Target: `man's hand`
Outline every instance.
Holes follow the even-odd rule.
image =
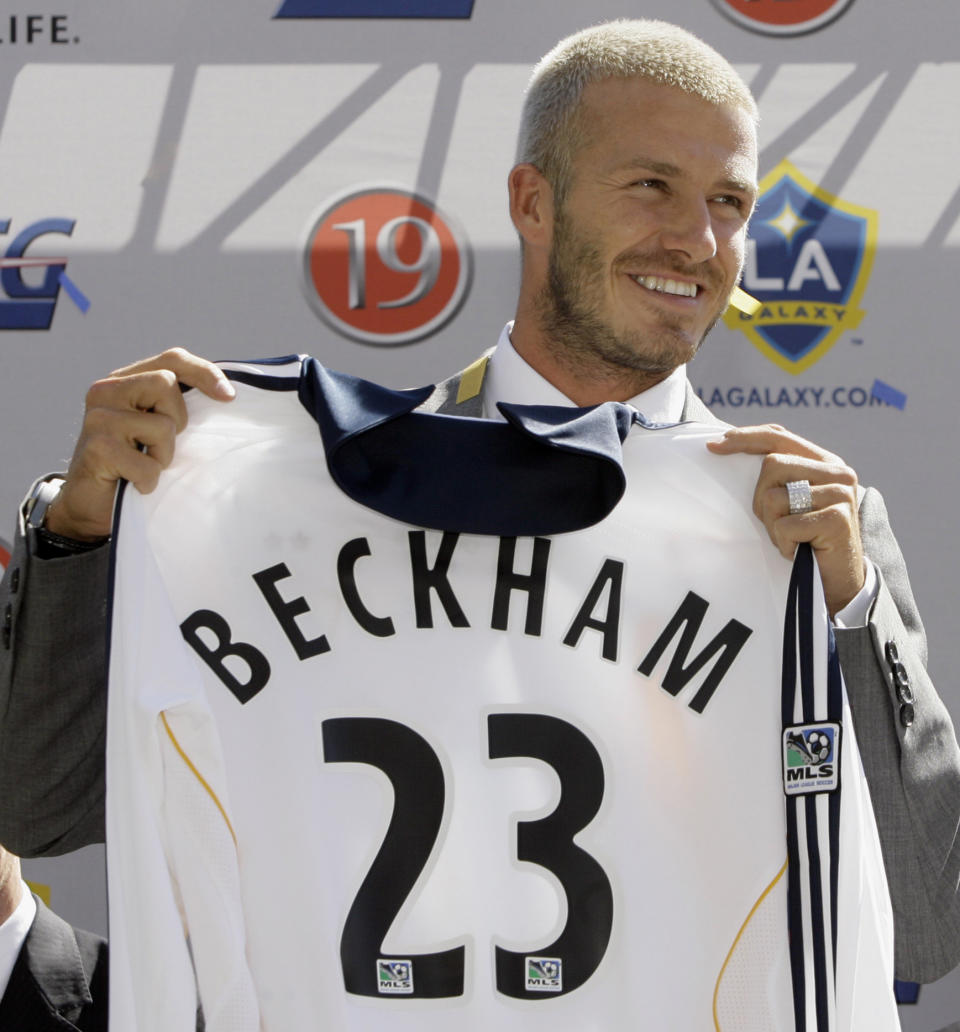
[[[61,494],[47,510],[46,527],[53,533],[76,540],[94,540],[109,535],[116,482],[123,477],[145,494],[155,489],[160,473],[173,459],[175,435],[187,425],[186,409],[178,383],[194,387],[215,399],[229,400],[236,392],[217,366],[178,347],[127,366],[94,383],[87,393],[85,417]]]
[[[766,527],[771,539],[785,557],[791,558],[798,543],[809,541],[817,558],[829,611],[832,617],[852,600],[865,583],[864,559],[859,527],[856,473],[837,456],[777,425],[729,429],[721,440],[708,443],[707,447],[716,454],[747,453],[765,455],[753,500],[753,510]],[[809,513],[790,515],[786,482],[800,480],[810,481],[813,509]]]

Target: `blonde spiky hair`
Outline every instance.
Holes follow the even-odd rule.
[[[756,124],[758,113],[755,101],[747,85],[727,60],[705,42],[680,27],[662,21],[621,19],[582,30],[560,41],[534,68],[525,98],[518,141],[517,160],[535,165],[550,183],[558,200],[562,200],[570,181],[572,159],[584,136],[578,117],[583,89],[589,84],[609,78],[641,78],[680,89],[717,106],[734,106],[745,110]]]

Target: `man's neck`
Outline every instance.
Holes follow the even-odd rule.
[[[22,897],[22,883],[19,860],[10,854],[0,849],[0,924],[6,921],[18,906]]]
[[[596,360],[592,362],[578,355],[567,356],[550,347],[535,318],[523,312],[521,307],[517,313],[510,336],[515,350],[537,372],[578,406],[585,407],[609,401],[626,402],[666,379],[672,370],[661,372],[649,372],[617,368]]]

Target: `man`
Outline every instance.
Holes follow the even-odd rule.
[[[73,928],[49,910],[39,898],[32,894],[21,878],[19,859],[0,847],[0,1028],[25,1032],[104,1032],[107,1027],[107,943],[101,937]]]
[[[505,329],[493,354],[438,387],[425,406],[431,410],[495,417],[497,401],[587,405],[606,400],[631,401],[652,421],[713,420],[685,379],[684,366],[727,305],[743,264],[747,223],[757,195],[756,107],[747,89],[723,58],[687,34],[661,23],[633,22],[598,27],[564,41],[538,65],[525,105],[518,163],[509,176],[510,211],[522,242],[523,272],[515,321]],[[175,435],[186,421],[178,380],[226,401],[233,390],[214,366],[176,349],[116,372],[90,388],[84,425],[62,491],[42,487],[18,537],[0,600],[7,623],[0,655],[0,776],[37,794],[14,794],[0,802],[0,833],[25,853],[58,853],[103,837],[103,613],[114,485],[121,477],[150,492],[173,453]],[[960,847],[953,836],[960,819],[960,756],[949,718],[925,672],[925,641],[902,561],[878,493],[859,489],[855,473],[839,457],[776,426],[731,430],[712,450],[766,455],[753,507],[784,556],[808,541],[816,554],[838,643],[881,835],[896,921],[897,971],[901,978],[932,981],[960,961]],[[809,511],[791,505],[785,484],[809,482]],[[42,786],[34,774],[41,763],[48,775]]]

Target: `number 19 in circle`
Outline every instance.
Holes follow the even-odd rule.
[[[400,188],[378,186],[354,189],[331,200],[310,227],[303,253],[303,281],[309,303],[320,317],[340,334],[373,345],[396,345],[410,343],[436,332],[455,315],[469,288],[471,266],[469,249],[461,230],[428,199]]]

